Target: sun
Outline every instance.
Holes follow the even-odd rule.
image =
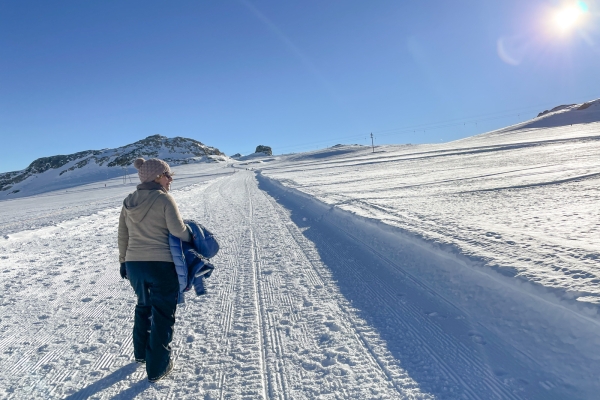
[[[555,28],[557,28],[559,32],[564,33],[570,32],[580,24],[587,10],[587,7],[585,3],[581,1],[574,4],[566,5],[559,9],[554,12],[552,21],[553,21]]]

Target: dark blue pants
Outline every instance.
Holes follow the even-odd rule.
[[[147,374],[150,379],[161,376],[165,371],[170,360],[171,349],[170,344],[172,340],[179,287],[178,279],[175,270],[174,262],[166,262],[135,261],[126,263],[127,276],[137,296],[138,300],[135,311],[133,338],[134,355],[136,359],[145,359]]]

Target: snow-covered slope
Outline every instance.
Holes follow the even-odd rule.
[[[369,147],[347,146],[283,157],[277,161],[261,165],[262,174],[317,198],[332,207],[338,208],[397,227],[432,241],[451,246],[454,252],[469,256],[483,266],[551,291],[575,307],[592,307],[590,312],[597,316],[600,302],[600,122],[590,122],[549,128],[530,127],[497,131],[445,144],[406,146],[378,146],[374,154]]]
[[[260,164],[266,162],[274,161],[277,158],[263,153],[258,153],[252,153],[248,155],[242,156],[237,157],[236,160],[240,163],[237,165],[243,165]]]
[[[378,147],[342,146],[295,155],[254,157],[236,164],[194,163],[176,166],[172,193],[184,218],[195,218],[215,232],[222,249],[212,261],[218,267],[207,282],[207,296],[188,295],[184,306],[178,308],[173,342],[174,372],[156,385],[147,383],[144,368],[133,362],[131,331],[135,297],[128,282],[119,279],[116,234],[121,201],[136,183],[114,178],[22,198],[1,200],[0,230],[0,398],[199,399],[596,399],[600,389],[600,303],[600,122],[500,130],[446,144]]]
[[[537,117],[531,120],[515,125],[509,129],[543,128],[566,126],[570,126],[576,124],[586,124],[600,121],[600,99],[584,102],[586,103],[561,105],[539,113]]]
[[[40,158],[34,161],[25,170],[4,173],[0,173],[0,199],[5,196],[12,198],[27,196],[52,190],[60,189],[135,173],[132,163],[138,157],[152,158],[157,157],[163,159],[172,165],[186,164],[192,162],[217,161],[226,161],[226,157],[218,149],[207,146],[195,140],[180,137],[170,138],[158,135],[154,135],[128,145],[113,149],[95,150],[84,151],[68,155],[60,155]]]
[[[440,246],[395,231],[391,225],[358,217],[249,171],[232,169],[223,163],[177,165],[173,193],[184,218],[195,218],[214,231],[223,247],[213,261],[217,268],[207,283],[207,296],[188,295],[184,306],[178,307],[173,345],[176,370],[157,384],[148,384],[143,366],[133,362],[131,335],[135,297],[130,286],[118,276],[116,233],[121,201],[136,186],[116,179],[103,182],[3,202],[0,217],[0,273],[4,287],[0,295],[0,397],[10,399],[85,398],[118,399],[276,399],[591,399],[600,389],[596,374],[600,367],[600,331],[595,317],[587,317],[476,268]]]

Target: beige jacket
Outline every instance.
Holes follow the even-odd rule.
[[[190,241],[190,234],[181,217],[174,199],[157,183],[139,185],[137,190],[129,195],[124,201],[119,221],[118,234],[119,262],[134,261],[160,261],[173,262],[167,235],[170,233],[184,241]],[[140,187],[151,187],[151,190],[141,190]]]

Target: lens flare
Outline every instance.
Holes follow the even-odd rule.
[[[578,1],[577,3],[567,5],[555,11],[553,15],[553,21],[555,26],[561,33],[565,33],[571,31],[580,24],[584,16],[584,14],[588,12],[588,7],[586,3],[582,1]]]
[[[588,7],[586,3],[582,1],[578,1],[577,4],[577,6],[582,10],[580,11],[584,12],[584,13],[588,11]]]

